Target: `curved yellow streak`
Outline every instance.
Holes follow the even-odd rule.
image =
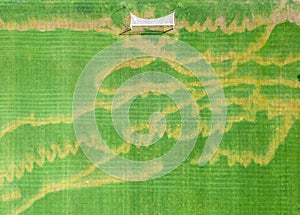
[[[44,197],[48,194],[68,189],[74,189],[100,186],[105,184],[126,182],[124,181],[105,174],[100,177],[99,179],[99,175],[92,176],[88,177],[98,168],[94,165],[92,165],[85,170],[71,177],[67,180],[55,184],[51,184],[47,185],[40,189],[39,193],[34,196],[30,199],[23,205],[13,212],[13,214],[19,214],[32,206],[35,202]],[[115,152],[119,154],[128,152],[128,144],[125,143],[119,147]],[[115,154],[113,157],[105,158],[97,163],[96,165],[100,165],[106,162],[116,156]]]
[[[51,124],[55,124],[64,123],[69,124],[73,122],[73,118],[71,117],[61,117],[63,116],[55,117],[50,117],[43,121],[37,121],[34,116],[34,114],[33,114],[29,117],[25,117],[27,118],[17,120],[10,124],[0,131],[0,138],[1,138],[6,134],[11,132],[24,125],[39,126]]]
[[[44,163],[46,159],[51,163],[54,161],[57,156],[61,159],[65,158],[66,156],[70,154],[70,153],[74,155],[78,151],[79,145],[76,141],[74,146],[68,142],[64,144],[64,148],[62,149],[59,145],[55,144],[51,144],[50,146],[50,150],[47,150],[45,147],[40,149],[39,150],[38,152],[39,156],[35,156],[30,154],[25,155],[26,159],[18,164],[12,163],[9,166],[7,172],[2,172],[0,175],[0,188],[2,187],[4,182],[4,177],[10,183],[14,182],[14,178],[21,179],[24,174],[25,170],[28,172],[32,172],[32,171],[34,167],[34,163],[41,167]]]
[[[300,15],[297,11],[290,9],[285,9],[287,0],[282,0],[280,6],[271,13],[270,17],[255,16],[254,13],[252,20],[247,19],[247,18],[243,20],[241,25],[237,25],[238,22],[236,17],[229,26],[224,17],[218,17],[214,23],[209,17],[202,25],[196,22],[194,25],[190,26],[188,21],[182,21],[177,24],[177,28],[186,28],[188,32],[192,32],[196,31],[201,32],[208,30],[214,32],[219,29],[223,32],[230,35],[235,32],[240,33],[247,31],[245,30],[251,31],[263,25],[272,26],[285,22],[285,21],[294,22],[298,25],[300,25]]]
[[[121,180],[114,178],[110,176],[102,176],[100,179],[94,178],[81,181],[82,179],[93,172],[96,168],[95,166],[91,166],[86,170],[72,177],[68,180],[60,183],[49,185],[46,186],[41,189],[40,189],[39,193],[34,196],[30,199],[23,205],[12,213],[16,215],[21,213],[32,206],[35,202],[44,197],[48,194],[51,193],[57,192],[68,189],[75,189],[87,187],[94,187],[112,183],[118,183],[122,182]]]
[[[246,167],[250,164],[252,160],[256,163],[262,165],[266,165],[270,163],[274,156],[276,151],[281,144],[283,144],[288,133],[293,124],[293,121],[291,116],[287,116],[284,121],[284,123],[279,126],[276,130],[276,132],[275,136],[272,140],[268,147],[267,152],[265,155],[256,155],[251,151],[244,151],[240,154],[235,153],[231,151],[219,148],[214,156],[212,160],[210,160],[210,163],[213,164],[217,162],[221,156],[226,156],[228,159],[228,163],[230,167],[236,163],[239,163],[244,166]],[[193,160],[193,163],[197,163],[197,160]]]

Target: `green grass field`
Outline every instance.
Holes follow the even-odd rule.
[[[210,131],[211,114],[210,103],[202,86],[179,65],[160,58],[145,58],[119,65],[105,80],[96,98],[96,111],[97,125],[111,149],[123,157],[135,160],[146,160],[161,156],[174,146],[178,132],[176,128],[180,123],[180,116],[178,111],[168,113],[167,118],[169,122],[166,132],[157,144],[140,148],[124,142],[115,131],[111,116],[111,103],[116,89],[129,78],[147,71],[160,71],[175,77],[186,85],[196,99],[201,121],[200,131],[196,146],[185,162],[168,175],[154,180],[139,182],[120,181],[104,173],[92,165],[79,146],[73,127],[72,109],[73,95],[78,78],[86,65],[98,52],[111,45],[134,35],[119,35],[128,21],[128,10],[122,9],[124,2],[118,1],[33,1],[0,1],[0,157],[0,214],[194,214],[300,214],[300,149],[299,144],[300,118],[300,83],[297,78],[300,72],[299,7],[294,1],[251,1],[247,3],[240,1],[182,1],[176,10],[177,28],[161,36],[178,39],[197,49],[213,67],[224,89],[227,111],[226,128],[220,147],[210,162],[203,167],[198,167],[198,161]],[[150,93],[136,98],[130,109],[131,123],[140,133],[148,133],[148,118],[153,112],[163,111],[176,105],[166,96]],[[139,16],[160,16],[165,15],[176,8],[178,1],[129,1],[126,5]],[[158,33],[146,30],[141,34]],[[224,21],[218,24],[221,16]],[[70,24],[57,25],[61,22]]]

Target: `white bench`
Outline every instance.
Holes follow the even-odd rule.
[[[175,12],[163,17],[151,19],[144,19],[136,16],[131,13],[130,14],[131,21],[130,22],[130,28],[131,30],[134,26],[139,27],[144,26],[142,27],[153,26],[172,26],[173,30],[175,27]]]

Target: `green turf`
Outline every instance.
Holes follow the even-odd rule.
[[[286,127],[291,126],[269,163],[261,165],[252,160],[248,165],[237,162],[233,166],[229,157],[221,156],[214,162],[201,168],[193,162],[200,156],[207,137],[205,130],[201,130],[195,148],[189,157],[179,168],[162,178],[145,182],[126,182],[118,184],[97,185],[89,188],[65,189],[48,193],[35,201],[22,214],[188,214],[300,214],[299,134],[300,124],[297,107],[285,103],[297,104],[300,98],[297,76],[300,72],[299,59],[281,66],[274,64],[263,65],[252,59],[246,62],[238,63],[236,69],[230,74],[233,59],[212,63],[224,87],[228,116],[226,124],[228,130],[224,135],[220,149],[229,151],[234,155],[243,156],[245,152],[252,152],[254,156],[264,156],[280,137],[276,136]],[[36,30],[18,31],[0,30],[0,37],[0,89],[1,131],[19,121],[25,120],[49,123],[34,126],[29,123],[18,127],[4,134],[0,139],[0,197],[11,192],[21,192],[21,198],[9,201],[0,201],[0,214],[10,214],[23,205],[29,202],[47,187],[62,184],[68,179],[93,166],[79,147],[75,155],[70,153],[63,158],[57,150],[53,149],[53,145],[58,145],[62,153],[68,143],[74,147],[76,139],[71,122],[50,122],[52,118],[62,120],[71,118],[73,93],[77,81],[83,69],[95,54],[124,37],[91,31],[58,30],[42,32]],[[75,20],[87,20],[110,16],[116,25],[120,25],[119,12],[114,13],[123,3],[113,1],[93,2],[23,1],[18,3],[13,1],[1,1],[0,6],[0,19],[4,21],[26,22],[31,18],[50,20],[55,17]],[[251,18],[252,13],[268,16],[279,4],[266,1],[243,4],[239,2],[215,1],[183,1],[176,15],[179,19],[203,23],[208,17],[214,19],[224,15],[227,25],[237,16],[239,22],[246,17]],[[267,28],[262,26],[251,31],[237,32],[227,35],[220,30],[188,33],[185,29],[179,29],[178,38],[191,45],[201,52],[210,51],[214,57],[224,56],[233,51],[238,53],[245,52],[252,42],[257,42]],[[299,26],[293,23],[286,22],[276,25],[264,47],[253,54],[260,56],[266,61],[272,58],[282,60],[299,55]],[[124,67],[116,70],[104,81],[102,88],[110,90],[116,89],[126,80],[134,75],[149,71],[160,71],[174,76],[187,85],[196,81],[196,77],[189,77],[179,72],[162,59],[157,59],[152,62],[139,68]],[[167,97],[150,93],[147,97],[138,97],[133,103],[130,110],[131,122],[136,125],[147,123],[151,112],[161,110],[166,106],[175,105]],[[111,111],[98,106],[96,110],[97,126],[114,150],[123,143],[116,133],[111,120]],[[162,155],[173,146],[175,139],[169,138],[166,133],[159,143],[150,147],[143,153],[134,145],[128,154],[120,155],[130,159],[145,160]],[[149,6],[157,16],[165,14],[175,8],[178,1],[164,2],[153,1],[146,5],[144,1],[128,1],[128,6],[141,13],[147,12]],[[210,125],[211,115],[208,98],[205,94],[197,100],[201,124]],[[83,184],[107,176],[100,169],[76,181]],[[31,171],[29,160],[41,158],[40,150],[45,150],[50,155],[41,166],[34,164]],[[175,128],[180,119],[179,112],[167,116],[169,123],[167,128]],[[111,102],[114,96],[98,92],[97,101]],[[193,94],[203,92],[203,86],[189,87]],[[272,108],[279,107],[283,105],[283,111],[274,112]],[[28,165],[23,174],[19,173],[22,165]],[[13,175],[13,180],[9,181],[7,175]],[[262,107],[254,102],[259,99],[259,103]],[[235,99],[239,102],[230,104]],[[237,15],[231,12],[238,10]],[[16,165],[14,171],[12,165]]]
[[[258,55],[266,59],[271,58],[282,60],[286,59],[288,57],[294,57],[298,55],[299,55],[300,45],[300,40],[299,36],[300,32],[299,26],[293,23],[286,22],[276,26],[266,44],[263,48],[259,50]],[[284,34],[282,33],[285,32]]]
[[[176,8],[176,17],[180,20],[187,20],[191,24],[195,23],[196,21],[202,23],[208,18],[215,20],[221,16],[225,18],[227,24],[230,24],[235,18],[240,25],[244,19],[252,19],[253,15],[267,17],[271,14],[274,9],[278,8],[280,2],[266,0],[260,1],[257,0],[244,4],[240,1],[231,1],[229,2],[225,0],[219,1],[204,1],[188,0],[178,1],[174,0],[170,1],[166,1],[150,0],[151,1],[141,0],[137,1],[131,0],[126,1],[127,8],[124,8],[124,1],[118,0],[84,1],[76,0],[71,2],[67,1],[49,0],[51,1],[39,0],[18,1],[14,0],[12,1],[0,1],[0,19],[4,21],[14,21],[20,23],[25,22],[33,18],[36,19],[50,20],[54,18],[66,18],[74,20],[86,20],[97,19],[105,17],[111,17],[114,23],[118,25],[122,23],[120,20],[124,20],[128,14],[128,10],[134,11],[142,14],[148,11],[149,9],[154,10],[155,16],[163,16],[175,10]],[[231,12],[235,10],[235,14]]]
[[[208,50],[210,50],[214,56],[226,55],[230,52],[245,52],[251,43],[255,42],[259,38],[260,38],[265,31],[265,26],[262,26],[252,31],[246,31],[242,33],[234,33],[230,35],[226,34],[219,29],[215,32],[211,32],[207,30],[203,32],[194,32],[190,33],[184,29],[180,29],[180,35],[179,39],[190,44],[191,45],[202,53]]]

